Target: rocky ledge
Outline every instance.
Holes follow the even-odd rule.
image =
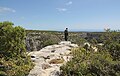
[[[39,51],[34,51],[29,53],[29,56],[30,54],[32,60],[35,64],[35,66],[30,72],[28,76],[59,76],[60,74],[60,66],[61,66],[71,59],[72,58],[71,53],[71,49],[74,48],[78,47],[78,45],[76,44],[72,44],[71,42],[67,41],[63,41],[58,44],[48,46],[44,48]]]

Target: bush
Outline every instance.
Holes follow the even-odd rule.
[[[109,52],[112,56],[114,60],[116,60],[120,61],[120,32],[114,31],[109,31],[111,32],[106,32],[104,35],[106,36],[103,36],[103,40],[105,40],[104,43],[104,48],[109,51]]]
[[[105,51],[94,53],[90,51],[89,52],[82,48],[77,48],[79,49],[75,49],[72,51],[73,57],[74,58],[70,61],[66,63],[68,64],[62,66],[61,68],[62,72],[62,76],[118,76],[120,75],[120,71],[117,67],[117,69],[115,69],[116,65],[118,67],[120,67],[120,62],[118,61],[113,61],[113,60],[110,54],[108,53],[110,52],[105,52]]]
[[[116,60],[120,61],[120,44],[116,42],[111,42],[113,43],[110,43],[107,47],[108,50],[112,56],[114,60]]]
[[[49,39],[45,41],[44,41],[43,45],[44,47],[50,45],[58,43],[54,41],[55,40]]]

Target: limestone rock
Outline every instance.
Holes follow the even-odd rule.
[[[62,41],[58,44],[63,45],[70,45],[72,43],[69,41]]]
[[[30,72],[28,76],[59,76],[60,74],[60,66],[61,66],[71,59],[73,57],[69,54],[71,53],[71,49],[79,46],[75,44],[73,44],[69,41],[64,41],[60,42],[58,45],[54,44],[56,45],[51,45],[43,48],[39,51],[34,51],[29,53],[28,55],[30,55],[32,60],[34,60],[35,66]]]
[[[48,64],[42,64],[42,69],[44,69],[44,70],[49,68],[52,67]]]

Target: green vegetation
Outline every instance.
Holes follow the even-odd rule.
[[[27,56],[25,46],[25,40],[26,34],[25,30],[21,27],[19,26],[13,27],[14,24],[10,22],[6,21],[4,22],[0,22],[0,76],[26,76],[29,72],[30,70],[33,66],[32,62],[31,62],[29,57]]]
[[[104,36],[103,35],[104,40],[103,38],[104,42],[104,45],[105,43],[104,48],[109,51],[112,56],[114,60],[119,60],[120,62],[120,32],[116,32],[115,31],[111,32],[106,32]]]
[[[33,30],[26,30],[27,36],[27,40],[28,42],[26,43],[30,45],[28,47],[30,51],[39,50],[46,46],[59,43],[60,41],[64,41],[64,33],[59,31],[47,31]],[[86,33],[80,32],[69,32],[69,35],[68,40],[71,41],[71,42],[79,45],[82,46],[84,42],[85,43],[86,42],[85,35],[86,37]]]
[[[62,73],[61,75],[64,76],[120,76],[120,39],[119,41],[120,36],[120,32],[110,31],[103,33],[99,33],[97,38],[93,36],[91,36],[91,35],[96,34],[98,33],[92,33],[94,34],[90,33],[92,34],[87,38],[87,42],[88,40],[90,44],[91,42],[91,45],[97,47],[98,49],[97,53],[96,51],[95,53],[92,48],[87,46],[82,47],[78,48],[72,50],[72,54],[73,56],[72,60],[68,62],[64,65],[61,67]],[[97,45],[99,41],[99,39],[101,43],[102,41],[104,45],[103,46],[99,46]],[[87,50],[88,49],[90,50]]]
[[[77,44],[81,47],[72,50],[72,53],[73,57],[71,60],[61,67],[62,72],[61,75],[64,76],[120,76],[120,32],[116,31],[112,31],[108,30],[107,32],[102,32],[96,33],[98,32],[87,33],[79,32],[81,33],[69,32],[69,39],[67,39],[73,43]],[[12,23],[7,21],[5,22],[0,22],[0,76],[26,76],[33,67],[33,65],[30,59],[31,58],[27,56],[26,51],[26,45],[29,44],[29,46],[28,48],[32,51],[36,50],[35,49],[39,50],[44,47],[50,45],[55,44],[63,40],[64,40],[64,36],[63,32],[49,31],[30,30],[26,30],[25,32],[25,29],[19,26],[14,27],[13,25],[15,25]],[[58,59],[54,59],[49,62],[53,64],[56,63],[61,63],[64,61],[59,59]],[[86,42],[90,43],[91,46],[86,45],[82,45]],[[93,48],[94,47],[98,49],[96,52],[95,52]],[[99,45],[97,44],[101,43],[104,45]],[[29,41],[27,42],[25,44],[25,41]]]
[[[61,68],[62,72],[62,76],[119,76],[120,74],[120,62],[118,61],[114,61],[109,53],[109,52],[104,51],[100,52],[97,52],[95,53],[91,51],[87,51],[83,48],[77,48],[79,49],[74,49],[72,53],[73,57],[74,58],[70,61],[66,63],[68,64],[62,66]]]

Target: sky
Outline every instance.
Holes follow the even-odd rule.
[[[120,27],[120,0],[0,0],[0,22],[5,21],[10,21],[14,23],[15,25],[24,27],[25,29],[40,30],[64,30],[66,27],[70,29],[68,30],[79,30],[77,31],[86,30],[102,30],[105,28],[110,28],[116,30],[118,30]]]

